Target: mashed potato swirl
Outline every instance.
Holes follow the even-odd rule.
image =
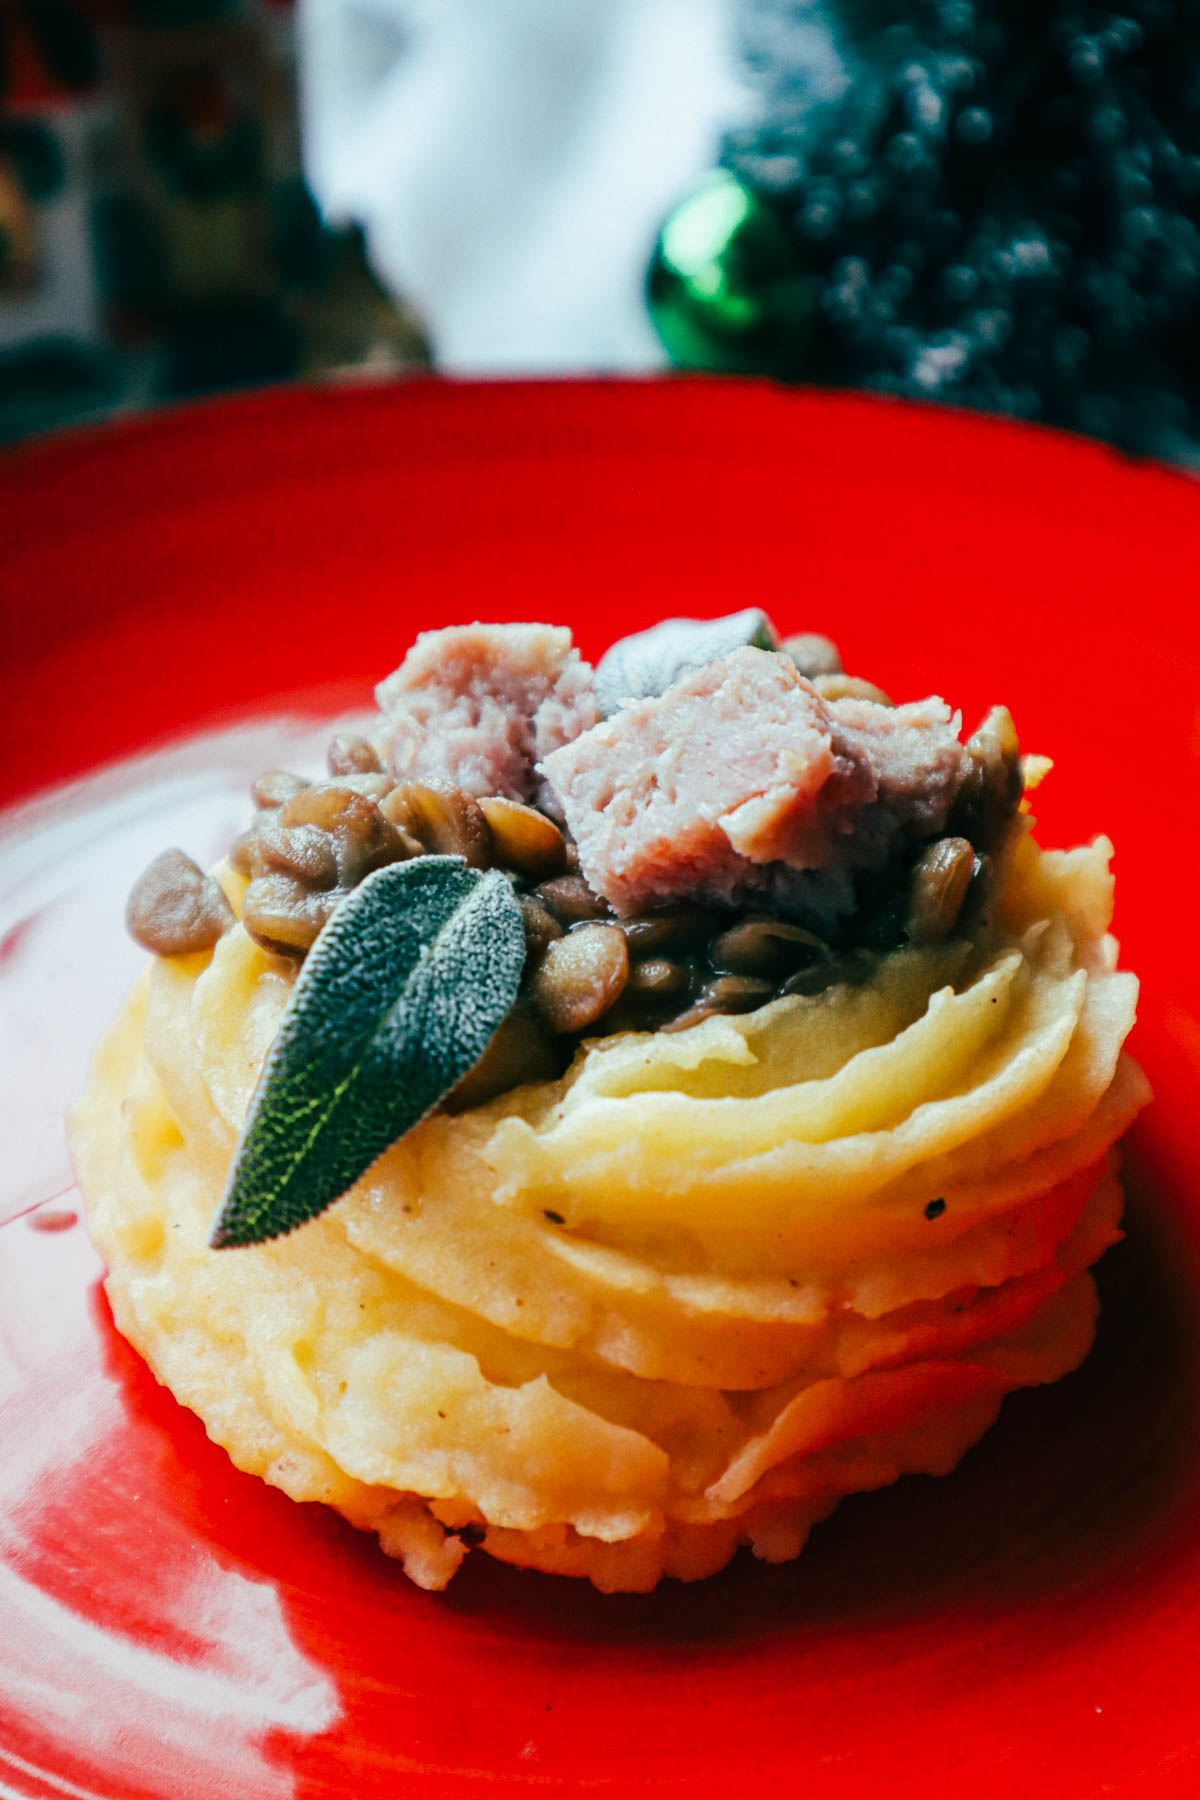
[[[1014,845],[987,931],[881,957],[873,978],[667,1033],[625,1032],[585,1045],[562,1080],[518,1088],[457,1118],[436,1113],[394,1147],[327,1213],[285,1239],[231,1252],[207,1249],[208,1230],[258,1073],[290,995],[290,970],[235,926],[210,952],[157,959],[103,1043],[73,1122],[73,1148],[118,1325],[239,1466],[374,1531],[421,1586],[443,1587],[473,1543],[510,1562],[587,1577],[603,1589],[650,1589],[664,1573],[692,1580],[720,1568],[742,1542],[768,1561],[788,1559],[844,1493],[883,1486],[907,1471],[946,1473],[992,1421],[1007,1390],[1054,1380],[1080,1363],[1091,1343],[1097,1302],[1087,1267],[1119,1234],[1121,1196],[1111,1147],[1148,1096],[1144,1078],[1121,1049],[1135,1012],[1136,980],[1116,968],[1108,845],[1042,853],[1026,833]],[[222,878],[236,908],[239,878]]]

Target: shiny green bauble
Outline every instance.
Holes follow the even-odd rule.
[[[647,302],[653,324],[672,362],[681,367],[727,373],[762,373],[787,377],[802,373],[812,346],[816,283],[802,268],[794,240],[778,215],[730,172],[718,169],[709,174],[673,211],[660,231],[647,278]]]

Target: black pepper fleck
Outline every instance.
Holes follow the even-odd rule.
[[[544,1209],[544,1217],[550,1222],[557,1225],[562,1225],[565,1221],[563,1215],[551,1209]]]
[[[924,1209],[925,1218],[932,1221],[942,1215],[946,1209],[946,1203],[944,1198],[938,1198],[929,1202]]]

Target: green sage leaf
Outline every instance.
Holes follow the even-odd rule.
[[[209,1243],[215,1248],[246,1245],[282,1235],[316,1216],[348,1189],[386,1149],[418,1123],[479,1059],[515,1001],[526,954],[521,913],[510,882],[497,871],[483,873],[453,856],[428,856],[385,867],[366,878],[335,912],[307,957],[253,1097]]]
[[[703,620],[668,619],[649,629],[616,641],[600,660],[595,669],[595,696],[602,715],[607,718],[630,702],[660,696],[679,679],[740,648],[751,646],[773,651],[777,646],[776,634],[767,615],[760,608],[748,608],[723,618]]]

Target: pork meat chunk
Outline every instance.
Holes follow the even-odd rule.
[[[573,649],[569,630],[538,624],[486,625],[476,624],[420,634],[401,666],[375,690],[384,720],[378,739],[395,778],[457,787],[472,796],[499,795],[527,802],[538,793],[537,761],[569,743],[598,720],[590,668]]]
[[[830,927],[854,905],[856,876],[885,865],[903,844],[933,835],[943,826],[963,764],[957,718],[936,698],[895,709],[856,699],[828,703],[785,656],[746,647],[679,682],[660,698],[634,704],[545,758],[542,768],[576,840],[584,875],[623,915],[687,898],[732,907],[756,901]]]

